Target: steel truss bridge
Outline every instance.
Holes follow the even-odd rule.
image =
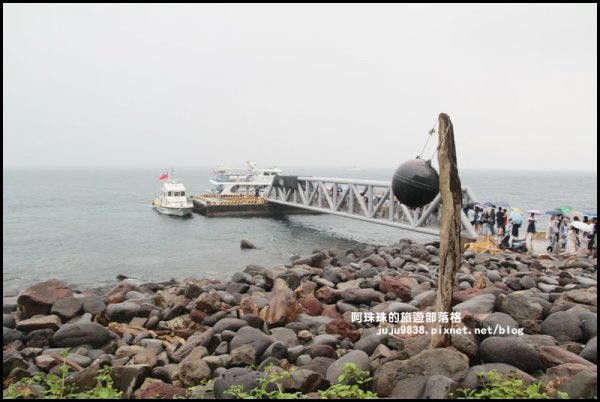
[[[421,208],[412,209],[402,204],[394,197],[391,187],[391,182],[385,181],[362,180],[316,177],[279,176],[274,178],[272,185],[265,190],[265,198],[268,203],[279,204],[323,213],[327,213],[427,234],[440,236],[439,222],[441,197],[439,193],[432,202]],[[462,236],[471,239],[477,239],[477,234],[463,210],[461,214],[462,230]],[[462,187],[463,205],[479,202],[468,187]]]

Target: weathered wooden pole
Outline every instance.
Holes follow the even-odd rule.
[[[438,118],[439,126],[438,158],[439,170],[439,185],[441,196],[440,249],[440,260],[436,308],[436,312],[447,312],[449,316],[452,311],[452,303],[454,281],[455,275],[461,263],[461,224],[462,192],[460,179],[458,173],[455,144],[452,124],[448,115],[441,113]],[[441,324],[441,329],[432,335],[431,348],[438,348],[451,346],[451,335],[443,330],[451,328],[451,322]]]

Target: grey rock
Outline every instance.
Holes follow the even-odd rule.
[[[311,363],[312,359],[309,355],[305,354],[298,356],[296,360],[295,359],[295,364],[298,366],[305,366]]]
[[[493,270],[487,270],[486,273],[486,275],[490,281],[494,283],[497,282],[502,282],[502,278],[501,274],[497,271]]]
[[[22,332],[15,329],[3,327],[2,330],[2,345],[5,346],[15,341],[21,341],[26,338],[25,337],[25,333],[24,335]]]
[[[313,371],[319,374],[325,378],[328,368],[335,362],[335,359],[326,357],[318,356],[320,357],[314,357],[310,363],[301,367],[304,369]]]
[[[231,395],[224,393],[234,385],[238,385],[241,386],[243,392],[249,392],[253,389],[259,386],[258,378],[264,378],[264,374],[246,369],[247,368],[233,368],[224,372],[222,376],[214,381],[214,395],[215,399],[235,399]],[[267,391],[273,391],[277,389],[276,384],[270,383],[267,388]]]
[[[550,314],[544,321],[541,326],[541,332],[544,334],[550,335],[557,339],[559,342],[574,341],[576,342],[581,340],[583,336],[583,332],[580,319],[575,315],[564,311],[561,311]]]
[[[494,295],[488,294],[482,294],[484,295],[479,295],[453,306],[453,311],[468,311],[475,314],[488,314],[492,312],[494,308],[495,303],[495,299]]]
[[[186,343],[178,349],[173,353],[171,355],[171,360],[177,363],[181,362],[198,346],[202,346],[207,347],[214,334],[214,332],[211,328],[202,332],[197,332],[193,335],[188,338]]]
[[[444,399],[448,398],[449,394],[455,391],[458,386],[457,382],[449,378],[442,375],[433,375],[427,380],[424,386],[423,392],[420,398],[423,399]]]
[[[229,367],[244,367],[254,365],[256,362],[256,350],[252,346],[248,345],[243,345],[239,347],[232,350],[229,356],[228,363],[227,361]]]
[[[243,327],[248,326],[248,324],[245,320],[234,318],[225,318],[218,321],[213,327],[214,332],[218,334],[226,330],[230,330],[235,332],[239,330],[239,329]]]
[[[339,337],[337,336],[332,335],[328,334],[322,334],[314,337],[312,341],[307,346],[315,344],[319,344],[328,345],[334,347],[339,343]]]
[[[559,386],[558,391],[565,392],[567,393],[569,399],[594,399],[597,395],[597,373],[589,371],[582,371],[570,378]]]
[[[395,360],[381,365],[374,374],[373,389],[381,398],[391,396],[396,398],[415,399],[420,396],[425,384],[431,375],[442,375],[458,382],[462,380],[469,368],[467,356],[454,350],[439,348],[426,350],[406,360]]]
[[[528,289],[536,287],[536,282],[532,277],[528,276],[524,276],[522,277],[521,277],[519,282],[524,289]]]
[[[374,351],[378,345],[383,344],[387,346],[388,342],[388,334],[372,334],[361,339],[355,343],[355,350],[360,350],[364,352],[370,356]]]
[[[535,300],[520,292],[515,292],[504,297],[500,304],[500,311],[509,315],[519,323],[526,320],[538,320],[542,318],[543,314],[543,308],[539,301]]]
[[[18,307],[18,304],[14,303],[3,303],[3,314],[8,314],[12,313],[16,311]]]
[[[116,338],[116,335],[106,328],[98,323],[93,322],[91,323],[83,323],[65,324],[53,335],[51,344],[55,347],[71,347],[88,344],[95,348],[102,346],[114,338]]]
[[[593,364],[597,364],[597,337],[593,337],[593,338],[589,340],[586,344],[584,348],[579,355],[589,361],[595,363]]]
[[[242,283],[250,285],[254,285],[254,280],[252,276],[250,274],[241,272],[236,272],[231,279],[232,282],[238,283]]]
[[[273,339],[266,335],[262,332],[257,329],[250,327],[246,326],[239,329],[235,337],[231,340],[230,345],[231,350],[243,345],[249,345],[253,347],[256,351],[256,356],[261,356],[271,343],[273,343]]]
[[[40,348],[44,348],[49,346],[52,338],[55,332],[53,329],[42,329],[36,330],[30,332],[26,337],[26,342],[29,347]]]
[[[246,239],[242,239],[240,243],[240,248],[243,249],[256,249],[256,247],[251,241]]]
[[[276,341],[282,342],[288,348],[296,346],[299,344],[297,336],[295,332],[287,328],[281,327],[277,328],[273,328],[271,331],[271,338]]]
[[[65,379],[65,385],[69,386],[73,386],[76,392],[83,392],[88,391],[96,387],[97,383],[96,379],[98,372],[98,364],[94,364],[81,371],[75,372],[68,375]]]
[[[582,323],[582,328],[585,339],[590,339],[597,336],[597,314],[589,312],[578,313],[577,316]]]
[[[513,331],[518,329],[519,327],[518,323],[510,316],[507,314],[499,312],[496,312],[491,314],[482,321],[480,327],[482,328],[486,328],[488,331],[483,337],[491,336],[493,332],[489,333],[489,329],[493,331],[493,330],[498,327],[505,329],[509,329],[503,334],[493,334],[496,336],[506,337],[511,335]]]
[[[122,322],[129,322],[140,310],[140,305],[132,302],[124,302],[120,303],[116,303],[108,305],[106,309],[106,314],[109,319],[113,321]]]
[[[526,372],[531,372],[545,368],[537,352],[534,347],[525,343],[517,337],[501,337],[493,336],[484,340],[480,345],[480,350],[481,360],[486,363],[505,363],[516,367]]]
[[[14,329],[15,327],[15,320],[12,314],[3,314],[3,327]]]
[[[468,371],[460,387],[471,389],[477,389],[481,384],[481,378],[480,374],[495,370],[502,374],[516,373],[520,378],[527,382],[534,382],[535,378],[521,370],[511,365],[503,363],[488,363],[480,365],[472,366]]]
[[[100,296],[91,294],[92,295],[87,295],[81,298],[80,300],[83,306],[83,310],[85,313],[96,314],[100,313],[105,311],[106,307]]]
[[[201,359],[208,355],[208,351],[202,346],[198,346],[192,350],[186,358],[180,362],[174,374],[174,378],[178,378],[186,388],[188,387],[196,385],[202,381],[211,377],[211,371],[206,362]]]
[[[121,366],[113,367],[110,374],[113,380],[115,389],[123,392],[123,398],[131,398],[135,390],[141,386],[146,377],[150,375],[151,371],[150,367],[145,365],[128,365],[126,366]]]
[[[265,351],[262,356],[261,361],[270,358],[274,358],[278,360],[281,360],[285,358],[287,354],[287,349],[286,345],[281,342],[277,341],[269,346]]]
[[[340,382],[338,380],[339,376],[343,374],[344,370],[344,365],[350,363],[354,364],[359,369],[365,371],[370,371],[370,362],[369,355],[362,351],[358,350],[353,350],[340,358],[330,365],[327,370],[325,378],[332,384]]]
[[[290,377],[284,380],[284,385],[286,390],[302,392],[304,395],[310,392],[314,392],[324,387],[326,382],[322,375],[309,370],[301,369],[292,371]]]
[[[87,356],[85,356],[75,353],[70,353],[67,355],[67,359],[76,363],[80,366],[86,368],[84,367],[88,367],[92,362],[92,359]]]
[[[295,362],[299,356],[301,356],[304,351],[304,346],[300,345],[299,345],[289,348],[288,348],[287,352],[288,360],[291,362]]]

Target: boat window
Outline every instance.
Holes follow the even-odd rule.
[[[170,190],[168,193],[168,196],[172,196],[172,192]]]
[[[238,189],[238,186],[233,186],[230,191],[232,193],[237,193]]]
[[[180,193],[182,195],[180,196],[185,196],[185,191],[184,191]]]

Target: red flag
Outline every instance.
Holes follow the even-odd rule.
[[[159,180],[163,180],[168,178],[169,176],[168,177],[168,172],[164,172],[166,173],[162,173],[159,178]]]

